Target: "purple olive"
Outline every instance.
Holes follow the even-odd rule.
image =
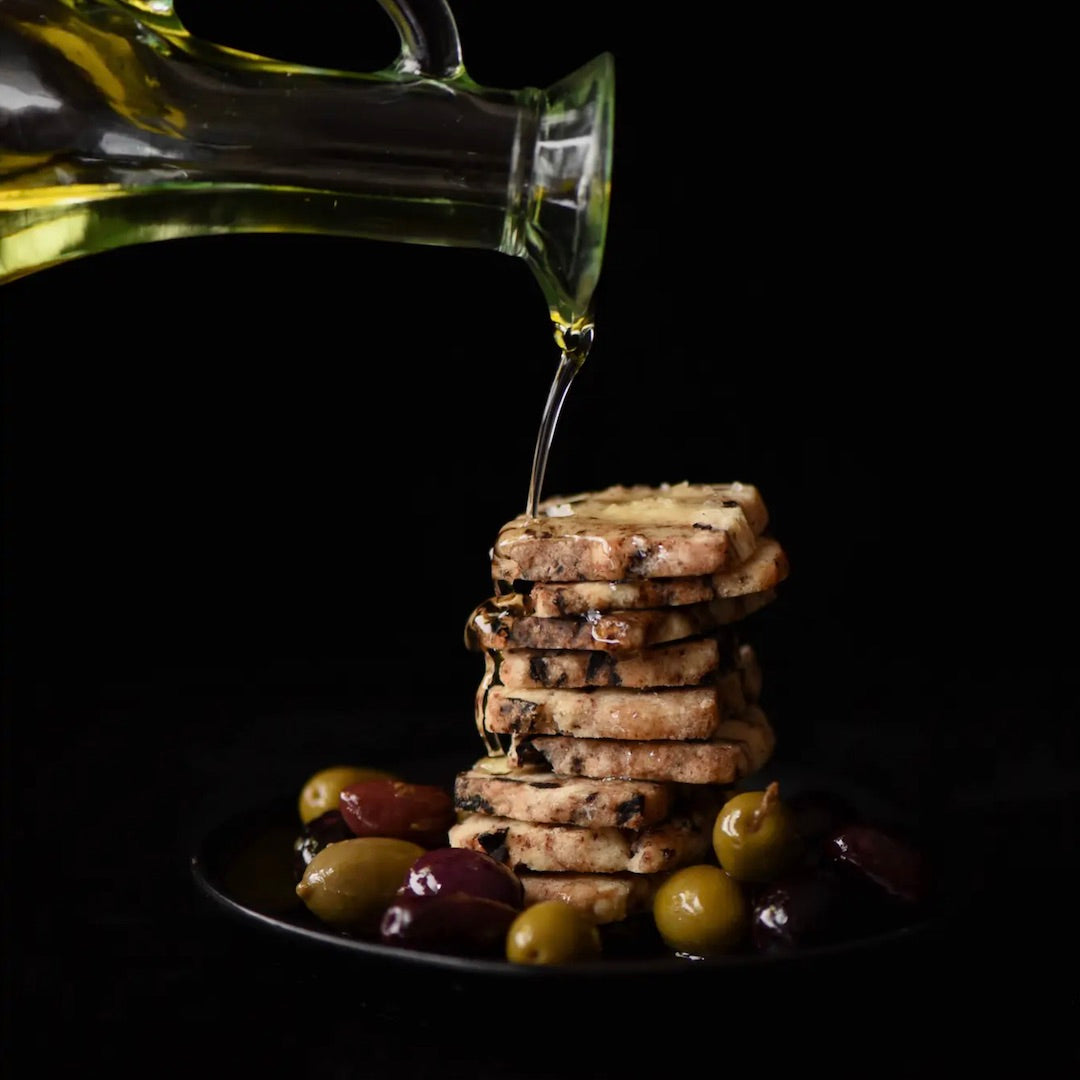
[[[822,843],[846,825],[856,823],[861,817],[849,800],[833,791],[824,789],[809,789],[789,795],[786,802],[794,818],[795,829],[806,845],[808,849],[819,852]]]
[[[895,900],[910,904],[918,904],[927,899],[930,891],[930,872],[926,856],[919,848],[894,833],[866,824],[849,824],[833,834],[826,844],[827,856],[833,865],[866,879]]]
[[[318,852],[331,843],[352,838],[354,834],[348,826],[338,810],[332,808],[305,824],[293,844],[293,874],[297,883],[301,880],[307,866]]]
[[[805,868],[761,890],[754,900],[751,922],[751,940],[756,949],[763,952],[779,953],[854,939],[886,928],[892,917],[878,890],[867,888],[864,883],[828,869]]]
[[[509,927],[519,913],[519,908],[489,898],[458,893],[425,895],[406,893],[398,896],[384,912],[380,925],[380,938],[383,943],[423,951],[436,951],[465,956],[503,956]]]
[[[398,894],[426,897],[459,893],[500,902],[520,910],[525,902],[522,882],[511,869],[484,852],[461,848],[441,847],[427,852],[412,865]]]

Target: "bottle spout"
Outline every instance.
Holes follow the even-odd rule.
[[[602,264],[609,211],[614,127],[614,57],[605,52],[540,94],[532,157],[522,177],[524,185],[521,214],[509,240],[530,265],[537,278],[557,327],[568,327],[588,319]]]

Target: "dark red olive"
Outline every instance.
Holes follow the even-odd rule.
[[[459,893],[423,896],[409,893],[399,895],[383,914],[380,925],[380,938],[383,943],[416,950],[445,952],[453,955],[503,957],[508,929],[520,911],[516,907],[491,899]]]
[[[353,783],[342,789],[339,798],[339,808],[343,818],[354,835],[364,837],[387,837],[407,840],[428,848],[445,846],[448,841],[448,831],[456,819],[452,796],[448,791],[436,786],[416,784],[392,779],[377,779]]]
[[[422,897],[459,893],[495,900],[520,909],[524,902],[524,889],[521,881],[511,869],[484,852],[461,848],[443,847],[430,850],[415,861],[399,891],[400,895],[410,894]]]
[[[796,831],[802,839],[807,850],[820,853],[821,845],[832,835],[848,824],[853,824],[860,820],[860,815],[850,801],[836,792],[825,789],[808,789],[791,795],[786,798],[788,808],[793,816]]]
[[[756,897],[752,908],[751,941],[758,951],[780,953],[853,939],[886,929],[895,919],[891,908],[876,889],[868,888],[863,882],[827,868],[805,868],[764,888]]]
[[[827,859],[836,866],[863,877],[896,900],[911,904],[920,903],[928,898],[931,886],[929,865],[925,853],[908,840],[894,833],[872,825],[856,823],[848,825],[834,833],[826,844]]]
[[[349,828],[338,810],[332,808],[305,824],[293,845],[293,873],[297,883],[302,879],[304,871],[314,856],[326,846],[331,843],[351,838],[355,835]]]

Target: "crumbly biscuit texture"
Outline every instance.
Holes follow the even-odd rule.
[[[584,826],[638,829],[663,821],[671,812],[679,793],[675,785],[644,781],[557,776],[548,770],[523,769],[495,775],[481,767],[460,772],[455,780],[454,801],[458,810],[526,821]]]
[[[642,779],[692,784],[730,784],[756,771],[770,758],[775,744],[775,736],[763,711],[757,706],[750,706],[740,719],[723,721],[715,738],[700,741],[656,740],[579,739],[566,736],[536,735],[512,735],[508,756],[511,766],[539,765],[561,775]]]
[[[619,687],[626,689],[698,685],[721,669],[738,663],[738,650],[727,638],[722,641],[715,635],[668,643],[627,654],[612,653],[601,650],[511,650],[496,654],[488,653],[492,681],[511,689],[561,689]]]
[[[711,739],[724,719],[736,717],[747,708],[740,673],[733,671],[714,676],[708,683],[699,686],[644,689],[603,688],[592,690],[562,689],[510,689],[493,685],[484,706],[487,731],[505,734],[559,734],[585,738],[646,739]]]
[[[558,872],[543,872],[522,870],[517,874],[523,885],[526,906],[546,900],[559,900],[578,909],[598,924],[609,924],[651,911],[653,900],[659,887],[668,875],[663,872],[647,875],[626,872],[609,874]]]
[[[474,651],[524,649],[593,650],[626,653],[711,632],[738,622],[775,600],[775,591],[769,591],[716,599],[682,607],[617,611],[584,616],[545,618],[523,614],[515,598],[493,597],[479,605],[471,614],[466,629],[466,645]]]
[[[494,579],[558,582],[619,581],[627,579],[691,576],[725,572],[749,559],[757,546],[757,540],[768,524],[768,511],[756,487],[744,483],[693,484],[686,482],[675,485],[612,487],[600,491],[545,500],[538,508],[538,516],[520,515],[500,528],[491,554]]]
[[[751,555],[731,570],[691,577],[650,578],[622,581],[587,581],[570,583],[534,582],[524,593],[524,612],[542,617],[554,617],[643,608],[678,607],[710,600],[762,592],[775,588],[788,576],[790,565],[786,552],[773,537],[761,537]]]
[[[638,831],[613,828],[596,828],[535,823],[477,813],[468,815],[449,829],[449,846],[483,851],[514,869],[562,872],[610,873],[627,872],[647,874],[668,870],[697,861],[706,856],[711,844],[711,832],[699,823],[686,818],[674,818]]]

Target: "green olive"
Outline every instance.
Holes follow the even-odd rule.
[[[556,965],[576,962],[600,957],[601,941],[596,924],[580,910],[563,901],[552,899],[538,902],[523,910],[515,919],[508,930],[506,944],[506,958],[513,963],[531,965]]]
[[[715,819],[712,838],[715,854],[721,866],[736,880],[752,883],[767,883],[773,881],[793,866],[800,850],[795,816],[779,796],[779,785],[774,781],[763,791],[748,791],[737,794],[725,803]]]
[[[345,765],[338,765],[319,770],[306,781],[301,790],[298,801],[298,809],[301,822],[307,824],[327,811],[338,809],[339,796],[344,787],[357,782],[381,779],[397,779],[391,774],[379,769]]]
[[[377,933],[382,915],[392,902],[410,867],[426,851],[420,845],[402,839],[379,837],[358,837],[328,844],[311,859],[295,892],[312,913],[322,921],[337,928],[361,935]]]
[[[660,885],[654,898],[653,913],[656,927],[665,944],[676,951],[703,957],[728,954],[738,949],[746,939],[750,927],[751,907],[742,885],[721,868],[711,864],[698,864],[676,871]]]

